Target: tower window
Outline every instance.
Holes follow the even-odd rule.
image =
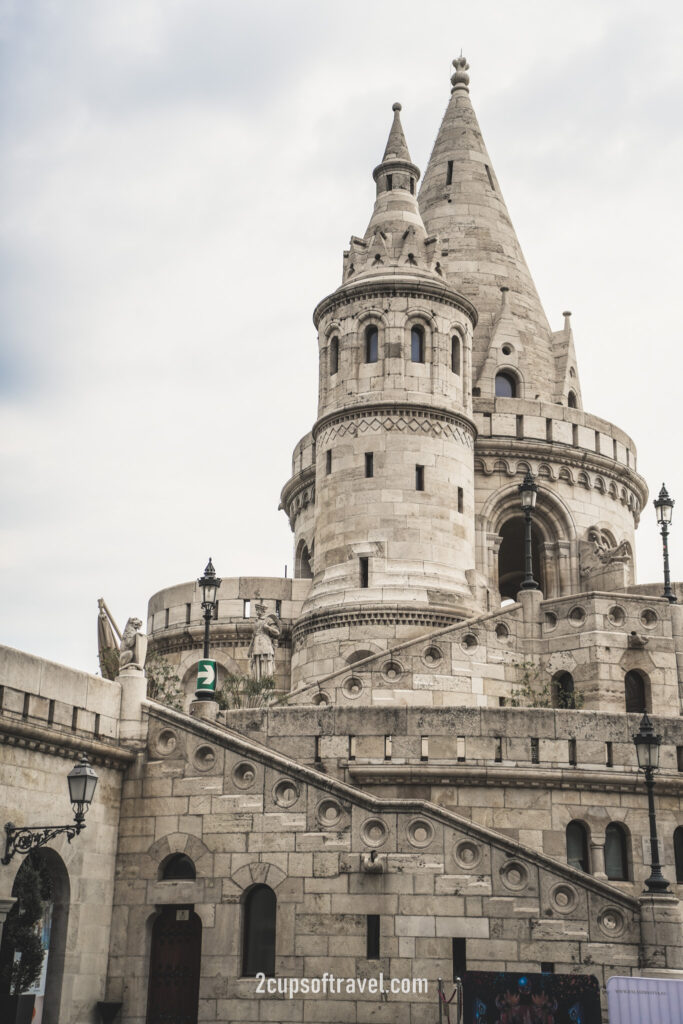
[[[566,828],[566,848],[567,862],[570,866],[587,873],[589,872],[588,843],[588,836],[586,827],[581,821],[570,821]]]
[[[495,397],[513,398],[517,397],[517,382],[515,378],[511,373],[505,372],[501,372],[496,375],[495,382]]]
[[[366,944],[366,951],[367,959],[379,959],[380,955],[380,916],[375,914],[370,914],[366,916],[366,933],[367,937]]]
[[[376,363],[378,360],[378,329],[376,325],[371,325],[366,328],[365,337],[365,363]]]
[[[189,624],[191,620],[191,603],[186,603],[185,610],[185,624]]]
[[[536,737],[530,737],[531,763],[538,764],[540,761],[540,756],[539,739]]]
[[[370,452],[365,452],[365,478],[372,478],[374,475],[374,453]]]
[[[332,450],[328,449],[326,452],[326,473],[327,475],[331,474],[332,468]]]
[[[460,338],[455,334],[451,339],[451,371],[454,373],[459,375],[461,371],[460,368],[461,363],[460,352]]]
[[[415,470],[415,487],[417,491],[424,491],[424,465],[416,465]]]
[[[276,900],[275,892],[266,885],[259,884],[254,886],[248,893],[244,903],[243,924],[243,963],[242,974],[246,977],[255,977],[259,972],[271,977],[274,973],[275,961]]]
[[[495,191],[495,187],[492,176],[489,166],[485,164],[484,165],[486,172],[491,189]]]
[[[386,178],[387,188],[389,191],[393,189],[393,177],[391,174],[387,174]]]
[[[576,395],[573,391],[569,391],[568,396],[567,403],[569,408],[577,408],[577,402]]]
[[[411,176],[409,180],[410,193],[414,195],[415,187],[415,179]]]
[[[447,166],[446,185],[449,186],[452,184],[453,174],[453,160],[449,160]]]
[[[428,761],[429,757],[429,736],[421,736],[420,756],[420,760],[424,762]]]
[[[462,487],[458,487],[457,492],[457,501],[458,513],[462,515],[464,508],[464,493]]]
[[[243,602],[243,618],[250,618],[251,612],[250,613],[251,604],[249,599],[245,599]]]
[[[424,329],[419,326],[414,326],[411,331],[411,361],[417,363],[424,363],[425,359],[425,346]]]
[[[360,588],[369,588],[369,559],[366,555],[359,558],[359,566]]]
[[[625,674],[625,709],[627,713],[644,713],[648,711],[645,677],[642,673],[636,670],[631,670]]]
[[[330,350],[329,361],[330,365],[329,369],[330,375],[334,375],[338,373],[339,363],[339,340],[337,336],[335,336],[331,339],[330,346]]]
[[[611,822],[605,830],[605,869],[608,879],[612,881],[627,881],[629,876],[628,864],[627,841],[625,829],[619,823]]]

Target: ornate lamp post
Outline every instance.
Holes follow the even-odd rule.
[[[639,732],[632,737],[636,747],[639,768],[645,772],[645,783],[647,788],[650,832],[651,860],[651,874],[645,881],[646,891],[653,893],[669,891],[669,883],[662,875],[659,857],[654,798],[654,773],[658,770],[661,736],[655,734],[651,720],[646,712],[641,720]]]
[[[0,863],[7,866],[15,853],[25,855],[31,851],[45,845],[58,835],[65,833],[69,842],[85,828],[85,815],[92,801],[98,780],[97,774],[89,763],[87,756],[83,754],[80,760],[67,776],[70,798],[75,820],[74,824],[55,826],[17,827],[11,822],[5,824],[6,839],[5,854]]]
[[[538,589],[538,585],[533,576],[532,545],[531,525],[533,511],[536,505],[538,487],[530,471],[527,471],[523,481],[518,488],[521,500],[521,507],[525,517],[525,576],[520,589]]]
[[[204,638],[203,659],[199,661],[196,695],[196,700],[214,700],[216,681],[216,661],[209,659],[209,638],[210,622],[214,615],[214,610],[217,604],[217,593],[222,581],[216,575],[215,569],[210,558],[204,571],[204,575],[197,581],[202,593],[202,606],[204,614]]]
[[[656,510],[657,521],[661,528],[661,532],[663,548],[664,574],[664,595],[670,603],[676,603],[677,599],[671,588],[670,578],[668,544],[668,533],[672,518],[673,507],[675,503],[670,497],[663,483],[658,497],[653,503]]]

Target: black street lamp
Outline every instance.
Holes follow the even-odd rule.
[[[669,891],[669,884],[662,874],[659,857],[654,798],[654,773],[658,770],[660,746],[662,737],[655,734],[653,726],[649,717],[646,712],[641,720],[639,732],[632,737],[636,747],[639,769],[644,771],[648,797],[651,856],[651,875],[645,880],[646,891],[655,893]]]
[[[532,543],[531,527],[533,511],[536,505],[537,495],[539,489],[530,471],[528,469],[523,481],[518,488],[521,499],[521,505],[525,518],[525,575],[520,589],[538,589],[538,585],[533,576]]]
[[[673,507],[675,503],[670,497],[663,483],[658,497],[653,503],[656,510],[657,521],[661,528],[661,532],[663,547],[664,575],[664,595],[670,603],[676,603],[677,599],[671,588],[669,564],[668,541],[668,532],[672,519]]]
[[[216,574],[211,558],[209,558],[204,574],[197,582],[202,592],[202,606],[204,614],[204,637],[203,660],[200,662],[196,695],[197,700],[215,700],[216,668],[215,662],[209,660],[209,637],[210,623],[214,615],[217,604],[217,593],[222,581]]]
[[[85,828],[85,815],[92,801],[98,780],[97,774],[89,763],[87,756],[83,754],[80,760],[67,775],[70,799],[74,813],[75,824],[52,826],[16,827],[11,821],[5,824],[6,841],[5,854],[0,863],[7,866],[15,853],[25,855],[31,851],[45,845],[58,835],[65,833],[69,842]]]

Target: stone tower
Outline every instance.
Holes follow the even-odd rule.
[[[468,575],[474,564],[472,373],[471,352],[476,313],[472,304],[447,282],[441,263],[439,239],[427,233],[417,204],[416,185],[420,173],[410,157],[400,120],[401,104],[395,103],[393,123],[382,161],[373,172],[377,192],[374,211],[363,237],[353,237],[345,255],[341,287],[321,301],[313,314],[319,340],[319,398],[317,422],[294,454],[295,475],[285,487],[282,500],[291,515],[292,500],[314,469],[315,499],[305,516],[293,516],[299,574],[313,572],[313,584],[294,632],[293,679],[320,669],[320,656],[328,666],[373,631],[372,652],[377,639],[393,640],[465,617],[477,606]],[[297,467],[297,452],[309,451],[309,467]]]

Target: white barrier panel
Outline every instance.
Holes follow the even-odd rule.
[[[683,980],[652,978],[612,976],[607,983],[608,1008],[610,1024],[683,1024]]]

